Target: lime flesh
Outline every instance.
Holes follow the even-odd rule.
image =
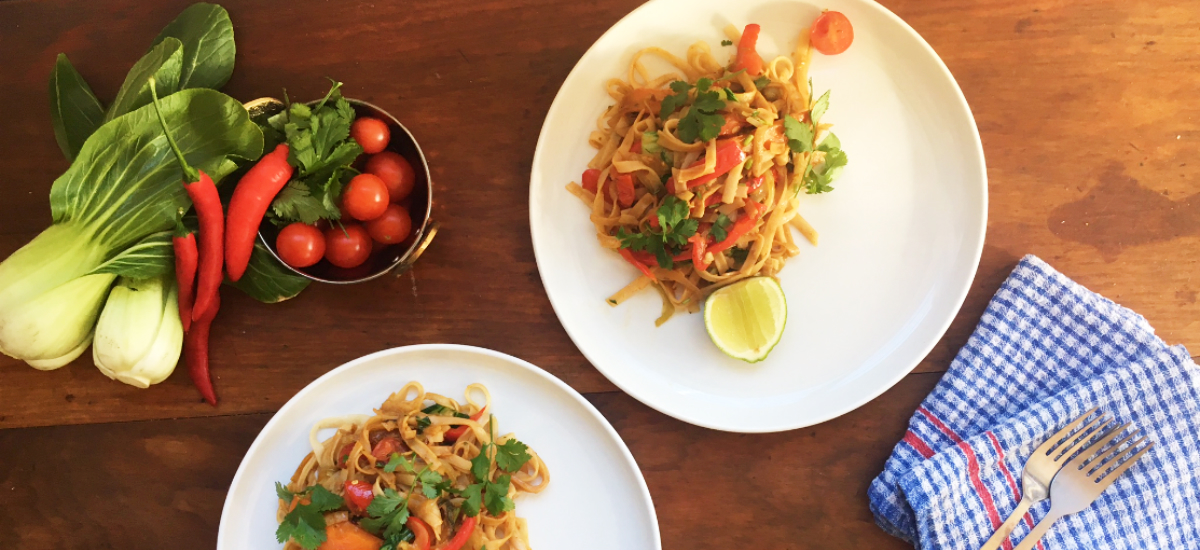
[[[752,363],[762,361],[780,341],[786,324],[787,311],[785,295],[778,282],[770,277],[753,277],[718,290],[708,297],[704,306],[704,319],[707,331],[714,344],[723,352],[731,357]]]

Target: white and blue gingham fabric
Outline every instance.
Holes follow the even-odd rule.
[[[1040,550],[1200,549],[1200,370],[1182,346],[1168,347],[1140,316],[1076,284],[1034,256],[1024,258],[991,301],[976,330],[939,383],[910,420],[909,429],[869,489],[870,506],[880,527],[922,549],[979,549],[1020,501],[1021,468],[1035,447],[1075,417],[1095,407],[1141,429],[1157,445],[1112,485],[1089,509],[1058,521],[1037,546]],[[1010,550],[1049,509],[1049,500],[1035,505],[1003,547]]]

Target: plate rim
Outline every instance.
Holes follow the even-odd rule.
[[[428,343],[393,347],[362,356],[344,363],[315,379],[299,391],[277,410],[259,432],[243,456],[231,481],[223,504],[217,532],[217,550],[223,550],[221,532],[226,528],[226,519],[234,498],[234,489],[239,486],[247,466],[247,460],[264,442],[264,435],[280,421],[283,413],[298,405],[300,400],[333,377],[381,357],[431,351],[455,352],[470,355],[480,355],[503,361],[541,378],[562,390],[593,417],[617,444],[626,463],[635,473],[640,496],[649,510],[655,550],[662,550],[661,531],[654,502],[641,469],[624,440],[603,414],[580,393],[560,379],[547,371],[523,359],[492,349],[469,345],[445,343]]]
[[[986,238],[989,202],[989,186],[986,158],[976,119],[960,86],[940,55],[913,27],[886,7],[874,0],[846,0],[877,11],[894,23],[933,59],[936,67],[950,84],[956,100],[952,106],[967,116],[971,145],[979,164],[979,180],[982,186],[979,203],[975,205],[979,212],[967,275],[959,284],[954,296],[952,314],[947,316],[936,330],[937,337],[927,343],[908,368],[900,370],[886,383],[839,408],[831,408],[830,412],[816,416],[816,420],[802,420],[761,427],[748,427],[736,424],[726,425],[691,418],[685,411],[667,407],[648,398],[643,392],[635,391],[627,384],[617,380],[580,345],[578,337],[566,323],[559,312],[564,306],[557,302],[547,283],[537,233],[534,229],[536,199],[534,178],[537,168],[541,163],[548,137],[550,117],[563,108],[563,90],[567,82],[583,70],[583,62],[614,29],[650,6],[679,0],[649,0],[616,21],[585,50],[561,84],[548,110],[539,133],[530,171],[529,200],[530,221],[529,229],[535,260],[543,287],[559,322],[579,352],[608,380],[624,392],[647,406],[678,420],[705,428],[732,433],[775,433],[789,431],[823,423],[858,409],[889,390],[914,371],[944,337],[950,326],[957,317],[976,278]],[[811,3],[803,0],[796,3]]]

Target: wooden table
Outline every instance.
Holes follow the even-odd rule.
[[[1200,5],[1108,0],[885,0],[885,4],[926,38],[954,73],[975,113],[988,159],[991,203],[987,243],[970,296],[948,334],[916,371],[872,403],[826,424],[776,435],[734,435],[697,428],[659,414],[615,389],[577,351],[556,319],[540,283],[528,235],[528,175],[538,132],[558,86],[588,45],[640,1],[466,0],[426,2],[226,1],[237,31],[238,65],[225,91],[241,99],[275,94],[285,85],[292,97],[315,97],[326,89],[328,75],[347,82],[346,94],[378,103],[399,115],[420,139],[431,161],[442,232],[414,272],[351,288],[313,286],[296,300],[267,307],[227,288],[212,353],[221,406],[204,405],[183,372],[147,391],[106,380],[86,358],[54,372],[39,372],[7,357],[0,358],[0,540],[5,548],[213,548],[226,487],[249,444],[274,411],[303,386],[340,363],[383,348],[434,341],[487,346],[537,363],[588,396],[623,436],[642,468],[656,504],[665,548],[904,548],[874,525],[864,494],[916,406],[938,380],[999,284],[1023,254],[1036,254],[1078,281],[1145,315],[1166,341],[1200,349],[1200,279],[1194,280],[1200,249],[1199,71]],[[0,123],[0,257],[5,257],[49,224],[47,194],[51,183],[66,167],[51,132],[46,83],[57,52],[66,52],[103,100],[110,101],[130,65],[188,1],[1,0],[0,10],[0,103],[9,106]]]

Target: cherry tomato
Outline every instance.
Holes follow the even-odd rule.
[[[411,231],[412,225],[411,217],[408,211],[398,205],[393,204],[388,206],[384,214],[366,223],[367,231],[376,242],[387,244],[394,244],[399,243],[406,239]]]
[[[384,150],[390,139],[390,131],[386,123],[376,118],[370,117],[360,117],[353,122],[350,131],[350,135],[362,147],[364,152],[368,154],[375,154]]]
[[[320,230],[311,225],[295,222],[284,227],[279,233],[276,240],[276,249],[280,259],[290,266],[298,268],[309,267],[319,262],[325,253],[326,247],[326,241]]]
[[[351,180],[341,196],[342,204],[346,212],[355,219],[362,221],[372,220],[383,214],[389,203],[388,188],[379,177],[372,174],[359,174]]]
[[[357,267],[365,262],[371,253],[371,239],[365,228],[358,224],[348,223],[341,227],[333,227],[325,231],[325,258],[337,267],[348,268]]]
[[[393,453],[401,453],[407,450],[407,446],[398,437],[389,436],[382,439],[373,446],[371,453],[378,461],[388,461]]]
[[[363,481],[355,480],[345,481],[343,489],[344,500],[350,512],[359,515],[365,514],[367,508],[374,498],[372,485]]]
[[[415,516],[410,515],[406,521],[406,525],[414,534],[413,546],[418,550],[429,550],[431,542],[433,538],[432,529],[426,522]]]
[[[842,13],[835,11],[824,11],[813,23],[810,35],[811,42],[818,51],[826,55],[834,55],[844,52],[851,44],[853,40],[853,28],[848,18]]]
[[[369,158],[366,164],[365,172],[376,175],[384,182],[388,189],[390,201],[394,203],[401,201],[410,195],[414,187],[415,181],[415,175],[413,167],[403,156],[391,151],[384,151]]]

